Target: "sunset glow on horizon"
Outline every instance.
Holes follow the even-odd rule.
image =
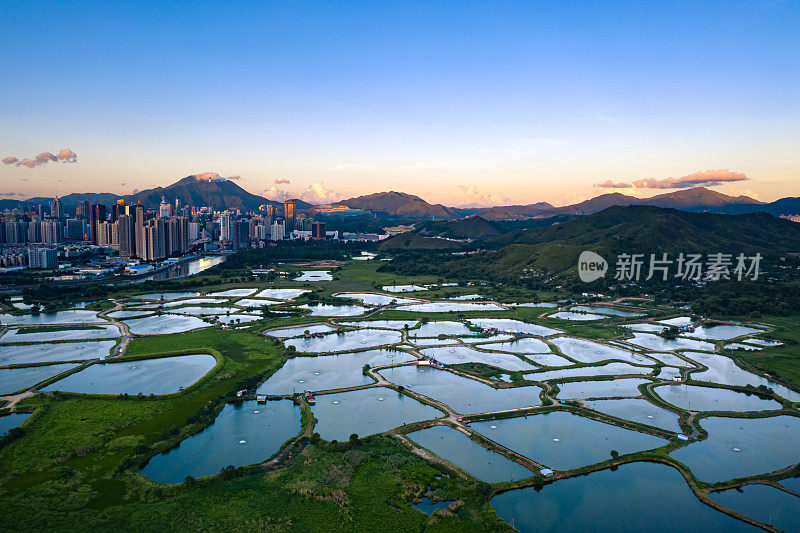
[[[575,6],[545,3],[402,2],[179,4],[89,2],[65,6],[57,2],[2,3],[0,12],[5,78],[0,85],[0,175],[3,200],[84,192],[126,193],[170,184],[188,175],[210,172],[232,178],[249,192],[274,198],[289,195],[320,203],[388,190],[407,192],[447,206],[480,206],[547,202],[561,206],[613,191],[642,198],[694,186],[709,186],[720,192],[768,201],[800,194],[800,30],[800,5],[787,2],[643,4],[636,2]]]

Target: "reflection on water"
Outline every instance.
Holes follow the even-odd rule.
[[[135,283],[141,283],[147,281],[162,281],[181,278],[194,275],[225,261],[226,256],[211,256],[207,257],[202,257],[186,262],[174,266],[145,277],[132,280]]]
[[[670,467],[649,463],[634,463],[620,466],[617,471],[605,470],[588,475],[561,480],[538,491],[532,488],[504,492],[494,497],[491,502],[500,517],[523,533],[534,531],[572,532],[599,531],[631,532],[644,531],[756,531],[757,528],[716,511],[700,502],[693,494],[680,474]]]

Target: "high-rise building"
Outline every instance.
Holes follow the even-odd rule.
[[[76,218],[84,219],[84,220],[88,219],[90,214],[90,210],[88,201],[79,201],[79,202],[76,208]]]
[[[249,247],[249,223],[243,219],[239,221],[235,222],[234,226],[233,241],[233,247],[237,249],[241,248],[245,248]]]
[[[66,224],[65,239],[72,241],[80,241],[84,240],[84,229],[85,225],[84,221],[76,218],[74,219],[67,219]]]
[[[163,197],[159,206],[159,211],[158,218],[165,218],[170,216],[170,204],[166,202],[165,196],[161,196]]]
[[[50,203],[50,214],[52,218],[58,219],[62,218],[63,214],[63,208],[62,203],[56,195]]]
[[[28,228],[27,235],[27,241],[35,243],[42,242],[42,225],[37,216],[35,219],[27,224]]]
[[[220,241],[233,241],[233,230],[234,232],[233,222],[234,220],[232,214],[225,210],[220,216]]]
[[[30,269],[51,269],[58,268],[58,258],[56,249],[52,248],[32,248],[28,251],[29,265]]]
[[[288,231],[291,231],[295,229],[295,218],[296,214],[295,212],[296,204],[295,200],[289,199],[284,202],[284,211],[285,225]]]
[[[97,226],[99,222],[105,221],[107,217],[106,206],[102,204],[92,204],[90,208],[91,237],[91,241],[94,245],[98,244],[97,233]]]
[[[183,255],[188,251],[189,231],[189,223],[187,218],[183,217],[175,217],[168,220],[167,225],[168,244],[167,249],[168,255]]]
[[[167,256],[167,232],[165,220],[161,218],[148,220],[146,223],[138,226],[140,238],[137,242],[137,256],[147,261],[154,261],[162,259]]]
[[[41,231],[41,237],[40,242],[47,244],[55,244],[61,242],[63,230],[62,229],[62,225],[60,221],[56,219],[46,219],[40,223]]]
[[[4,242],[7,244],[21,244],[27,242],[27,226],[25,222],[12,220],[4,223],[4,234],[5,238]]]
[[[283,220],[275,220],[270,226],[270,234],[271,240],[276,241],[285,239],[285,225]]]
[[[266,204],[265,207],[265,212],[266,220],[267,224],[271,224],[274,218],[275,212],[275,206],[272,204]]]
[[[135,227],[132,216],[126,214],[122,214],[117,221],[119,241],[119,251],[121,256],[130,258],[136,256],[136,248]]]
[[[120,215],[124,214],[125,210],[124,199],[119,199],[115,204],[111,206],[111,215],[110,219],[112,223],[117,221]]]
[[[326,240],[326,222],[312,222],[311,226],[312,238],[314,240]]]

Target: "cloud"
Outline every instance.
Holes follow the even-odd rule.
[[[215,172],[204,172],[206,173],[195,174],[194,177],[201,181],[206,181],[210,182],[223,181],[229,180],[234,181],[242,179],[240,175],[235,175],[224,177],[219,174]]]
[[[474,185],[459,185],[459,189],[460,189],[464,198],[461,205],[480,206],[495,205],[508,203],[510,199],[494,194],[485,195],[480,193]]]
[[[315,182],[308,186],[305,190],[300,193],[299,198],[313,204],[322,204],[334,202],[341,198],[340,194],[333,191],[325,186],[324,182]]]
[[[37,155],[36,160],[36,165],[43,165],[49,162],[57,162],[58,160],[57,156],[50,152],[43,152]]]
[[[638,188],[663,189],[681,188],[701,186],[716,186],[726,182],[732,182],[747,181],[751,179],[742,173],[732,172],[726,169],[714,170],[700,171],[684,176],[677,178],[671,177],[659,180],[652,178],[647,178],[633,181],[633,185]]]
[[[77,161],[77,154],[70,149],[66,148],[59,151],[57,158],[58,160],[64,163],[73,163]]]
[[[275,179],[274,182],[276,185],[285,184],[289,184],[292,182],[288,179],[282,178],[277,178],[279,179]]]
[[[609,179],[604,182],[595,184],[594,187],[605,188],[611,188],[615,189],[622,188],[632,188],[633,186],[632,184],[623,182],[615,183]]]
[[[58,155],[48,152],[42,152],[33,159],[29,158],[20,159],[15,156],[10,156],[6,157],[2,160],[4,164],[9,165],[13,164],[18,167],[23,167],[33,168],[45,165],[51,162],[77,163],[77,154],[70,149],[66,148],[59,151]]]
[[[0,196],[6,197],[21,196],[23,196],[21,194],[14,192],[0,192]]]

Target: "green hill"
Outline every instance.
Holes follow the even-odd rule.
[[[378,247],[379,250],[385,252],[389,251],[422,250],[451,250],[460,248],[461,244],[457,242],[438,238],[424,237],[410,232],[406,232],[384,240]]]
[[[483,239],[498,236],[508,232],[508,229],[501,224],[493,221],[488,221],[478,215],[464,219],[452,221],[443,221],[439,222],[427,221],[416,224],[416,228],[414,232],[420,235],[428,237],[439,237],[455,239]]]
[[[800,225],[762,213],[731,215],[686,212],[649,206],[614,206],[594,214],[546,227],[511,232],[472,244],[492,250],[460,257],[414,258],[406,254],[402,260],[412,264],[402,266],[398,260],[386,266],[386,270],[395,270],[410,274],[416,269],[419,273],[478,277],[486,279],[507,279],[573,272],[581,251],[590,250],[598,253],[613,265],[618,255],[624,253],[637,254],[668,253],[673,260],[680,253],[762,254],[766,259],[800,251]]]

